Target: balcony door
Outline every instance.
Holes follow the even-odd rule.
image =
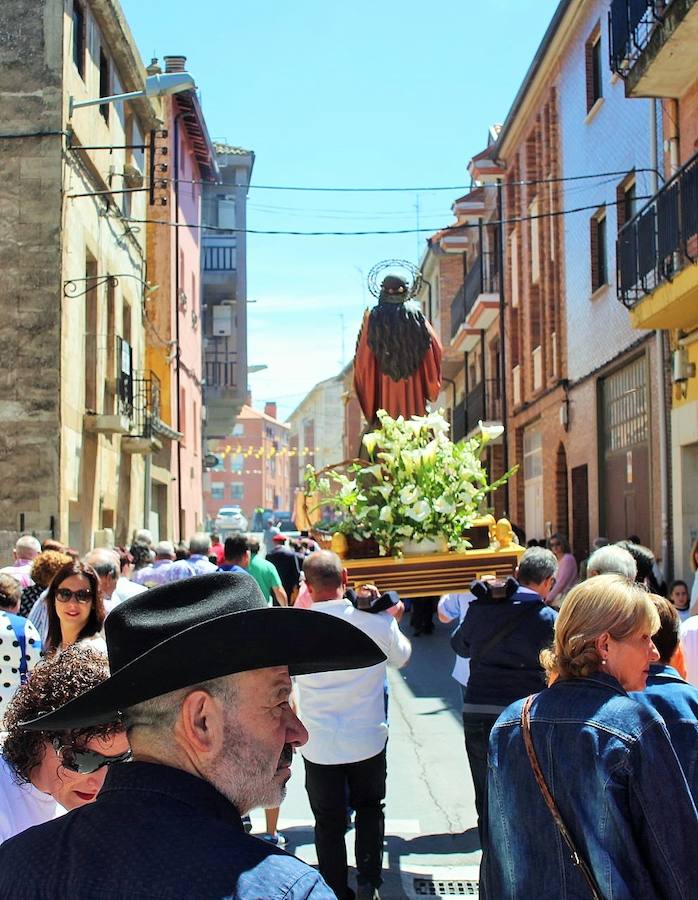
[[[527,539],[542,539],[544,535],[543,480],[543,465],[542,432],[536,427],[524,430],[524,453],[523,460],[524,494],[525,530]]]
[[[602,446],[601,451],[602,462],[601,509],[603,519],[601,523],[602,534],[614,542],[626,538],[631,534],[637,534],[645,544],[650,544],[652,536],[650,513],[650,470],[648,378],[646,357],[642,356],[600,381],[600,401]]]

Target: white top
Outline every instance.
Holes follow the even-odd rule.
[[[124,577],[119,577],[114,591],[110,598],[103,597],[103,604],[107,615],[120,603],[129,598],[147,590],[146,586],[135,583]]]
[[[681,624],[680,631],[681,644],[683,649],[687,675],[686,674],[687,681],[698,688],[698,616],[694,615],[689,618]]]
[[[696,570],[691,588],[690,595],[690,604],[691,608],[698,600],[698,570]]]
[[[294,679],[299,703],[299,715],[309,734],[309,740],[301,749],[302,756],[312,762],[327,765],[361,761],[377,755],[384,747],[388,736],[384,692],[386,662],[371,667],[299,676]],[[346,598],[312,603],[311,610],[344,619],[359,628],[375,642],[386,655],[388,664],[399,668],[406,664],[411,652],[410,642],[401,632],[395,619],[386,612],[374,614],[356,609]]]
[[[476,598],[469,592],[464,593],[454,593],[443,595],[439,601],[439,612],[442,612],[454,622],[457,620],[457,627],[462,623],[469,605]],[[464,686],[468,684],[470,669],[470,663],[469,659],[456,654],[452,676],[459,683]]]
[[[0,755],[0,844],[17,834],[32,826],[46,822],[66,812],[50,795],[42,793],[30,784],[17,784],[12,769]]]

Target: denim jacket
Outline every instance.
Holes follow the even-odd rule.
[[[673,746],[685,775],[695,803],[698,807],[698,689],[685,681],[673,667],[660,663],[651,665],[646,691],[630,694],[638,701],[657,712],[664,720]]]
[[[698,891],[698,814],[662,718],[630,697],[613,677],[600,672],[586,678],[561,680],[537,696],[531,710],[531,735],[543,775],[577,848],[592,869],[601,893],[608,900],[690,900]],[[500,715],[490,737],[487,822],[490,848],[483,863],[488,897],[504,900],[535,897],[539,900],[589,900],[589,888],[573,863],[536,782],[525,749],[519,722],[523,699],[511,705]]]

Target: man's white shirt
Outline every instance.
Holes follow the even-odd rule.
[[[401,632],[395,619],[386,612],[374,614],[356,609],[347,599],[337,599],[312,604],[311,610],[344,619],[360,629],[375,642],[386,655],[388,661],[371,667],[299,676],[294,679],[299,703],[299,715],[309,734],[308,742],[301,748],[302,755],[311,762],[326,765],[357,762],[377,755],[384,748],[388,734],[384,690],[387,664],[400,668],[408,661],[411,650],[410,642]]]
[[[685,666],[686,666],[686,680],[698,688],[698,616],[695,615],[690,617],[681,624],[680,633],[681,644],[683,649]]]

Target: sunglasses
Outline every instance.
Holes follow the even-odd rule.
[[[60,738],[56,738],[51,742],[56,753],[61,759],[61,763],[64,768],[76,774],[91,774],[106,766],[117,763],[127,762],[131,760],[132,754],[130,749],[121,754],[114,756],[106,756],[96,751],[76,748],[75,746],[62,744]]]
[[[92,601],[93,598],[91,592],[83,589],[75,591],[65,588],[58,588],[56,591],[56,599],[60,602],[66,603],[74,599],[81,604],[85,604]]]

